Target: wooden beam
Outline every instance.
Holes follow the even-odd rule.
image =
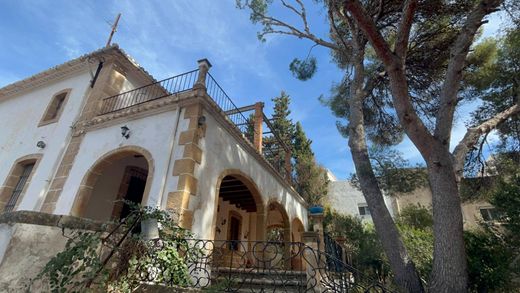
[[[234,114],[246,112],[250,111],[255,110],[255,104],[251,105],[250,105],[234,109],[233,109],[226,111],[225,112],[226,115],[232,115]]]

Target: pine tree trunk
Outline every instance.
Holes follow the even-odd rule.
[[[370,162],[365,135],[363,113],[363,100],[366,95],[363,91],[364,70],[363,61],[363,51],[358,50],[356,54],[355,73],[351,88],[349,103],[350,104],[349,131],[349,145],[352,156],[362,191],[368,205],[378,236],[381,241],[384,251],[388,258],[397,285],[408,292],[424,292],[423,286],[415,266],[408,253],[397,228],[385,204],[383,196]]]
[[[394,104],[402,126],[408,136],[420,152],[427,164],[429,180],[432,193],[434,228],[434,260],[430,287],[432,292],[467,292],[467,285],[468,279],[466,258],[463,235],[463,226],[460,200],[452,156],[448,150],[450,144],[431,135],[414,110],[409,99],[407,81],[402,67],[395,66],[388,71]]]
[[[434,150],[433,158],[428,163],[429,179],[432,192],[432,197],[434,225],[434,257],[430,288],[430,292],[467,292],[467,265],[463,233],[463,222],[461,206],[461,202],[458,191],[458,187],[452,161],[449,153],[445,150]]]

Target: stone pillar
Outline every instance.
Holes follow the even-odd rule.
[[[307,281],[307,289],[311,292],[323,292],[323,289],[321,285],[322,276],[320,268],[321,267],[321,256],[318,249],[319,233],[315,231],[308,232],[302,232],[302,240],[306,246],[303,251],[305,264],[304,265],[306,273]]]
[[[256,150],[260,153],[262,153],[263,125],[263,111],[264,103],[260,102],[259,102],[254,105],[255,106],[254,121],[254,146]]]
[[[266,232],[267,212],[265,211],[257,211],[256,214],[256,239],[253,240],[256,241],[265,241],[267,237],[266,236]]]
[[[324,251],[325,250],[324,239],[324,231],[323,224],[324,216],[323,212],[318,214],[309,214],[309,220],[311,224],[312,231],[316,233],[317,233],[318,238],[316,239],[318,243],[317,242],[317,247],[320,251]]]
[[[197,80],[193,87],[196,89],[206,89],[206,77],[208,72],[212,65],[211,64],[208,60],[204,58],[205,59],[198,60],[199,72]]]
[[[286,151],[285,153],[284,164],[285,164],[286,180],[290,183],[292,183],[292,171],[291,158],[292,156],[291,151]]]
[[[178,145],[184,147],[183,157],[176,160],[175,159],[172,176],[178,176],[178,181],[176,190],[168,193],[167,209],[176,213],[179,217],[179,225],[184,228],[191,229],[193,222],[194,211],[192,198],[197,197],[198,179],[196,176],[196,167],[200,165],[202,160],[203,151],[200,146],[200,139],[204,136],[203,126],[199,125],[199,120],[203,113],[202,106],[200,103],[195,103],[185,107],[179,114],[184,113],[183,118],[189,121],[188,128],[179,134]]]

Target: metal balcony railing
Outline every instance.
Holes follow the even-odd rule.
[[[254,125],[251,119],[245,117],[244,113],[238,109],[238,108],[227,94],[222,88],[216,81],[212,75],[208,72],[206,80],[206,88],[208,94],[212,99],[220,108],[220,109],[226,113],[226,116],[240,131],[251,143],[254,139],[254,129],[253,131]]]
[[[107,114],[151,101],[155,100],[192,89],[197,79],[199,70],[197,69],[182,74],[159,81],[125,92],[103,99],[100,112],[100,115]]]
[[[112,96],[103,99],[100,106],[99,115],[111,113],[125,109],[151,101],[192,90],[194,86],[199,78],[200,70],[196,69],[179,75],[162,80]],[[253,117],[247,114],[242,108],[238,108],[212,75],[208,72],[206,76],[206,90],[208,95],[225,114],[226,118],[242,133],[244,138],[254,144],[254,122]],[[276,169],[280,175],[292,184],[291,171],[284,162],[291,159],[287,158],[286,154],[290,154],[290,150],[270,123],[268,118],[264,114],[263,123],[263,142],[263,155],[272,167]]]

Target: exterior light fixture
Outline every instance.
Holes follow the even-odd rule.
[[[121,127],[121,133],[122,137],[126,138],[127,140],[130,136],[130,129],[125,125]]]
[[[47,146],[46,145],[44,141],[38,141],[36,145],[38,148],[43,149]]]
[[[198,126],[201,127],[205,125],[206,121],[206,117],[204,116],[200,116],[198,119]]]

